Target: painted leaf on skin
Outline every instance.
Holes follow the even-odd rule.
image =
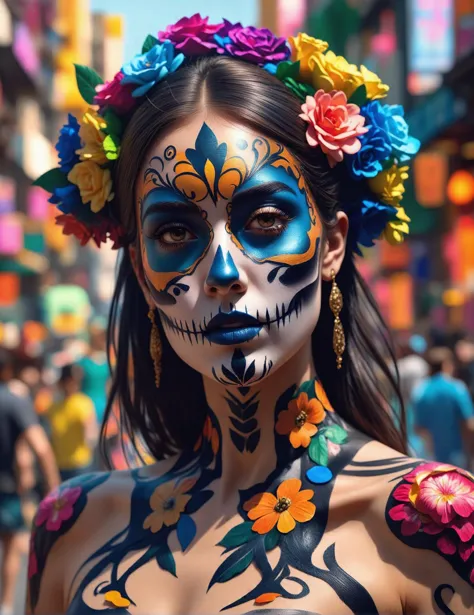
[[[181,515],[177,525],[177,535],[183,552],[187,549],[196,536],[196,532],[197,530],[195,521],[188,515]]]
[[[156,556],[156,560],[160,568],[171,573],[172,575],[176,577],[176,565],[175,560],[171,551],[169,548],[167,543],[163,543],[159,546],[159,550]]]
[[[246,364],[246,360],[244,354],[240,349],[236,349],[233,354],[231,362],[231,366],[233,371],[239,379],[240,381],[244,381],[244,376]]]
[[[307,394],[309,399],[310,399],[315,396],[314,395],[314,380],[309,380],[302,383],[298,390],[298,394],[303,392]]]
[[[259,441],[260,441],[261,431],[262,430],[258,429],[248,437],[246,444],[246,450],[251,453],[253,453],[258,445]]]
[[[257,420],[253,418],[248,419],[248,420],[243,422],[233,417],[230,417],[231,422],[236,429],[243,434],[249,434],[257,428],[258,424]]]
[[[38,186],[51,193],[53,192],[55,188],[66,188],[69,184],[67,177],[59,168],[55,168],[46,172],[34,181],[33,184],[34,186]]]
[[[238,385],[239,381],[237,377],[228,369],[223,365],[221,367],[223,375],[229,380],[234,383]]]
[[[159,44],[159,40],[153,36],[152,35],[148,35],[145,40],[142,47],[142,54],[145,54],[158,44]]]
[[[347,441],[348,435],[345,429],[338,425],[331,425],[324,429],[322,432],[326,438],[335,444],[343,444]]]
[[[324,466],[328,465],[329,458],[327,442],[325,436],[321,434],[318,434],[312,438],[309,448],[309,456],[313,462],[319,465]]]
[[[239,451],[239,452],[243,452],[245,449],[245,439],[242,435],[231,429],[229,430],[231,438],[231,439],[233,443]]]
[[[280,538],[280,533],[275,526],[270,532],[265,535],[264,544],[266,550],[269,551],[273,549],[278,545]]]
[[[247,369],[245,373],[245,382],[247,382],[253,378],[255,374],[255,360],[253,360],[249,367]]]
[[[219,567],[214,574],[209,584],[208,591],[215,583],[223,583],[231,579],[245,571],[253,560],[254,555],[251,543],[247,543],[229,556]]]
[[[103,84],[102,78],[91,68],[77,64],[74,64],[76,73],[77,86],[82,97],[87,103],[92,104],[94,103],[94,98],[96,95],[96,86]]]
[[[235,527],[230,530],[218,544],[220,546],[230,549],[240,546],[246,543],[255,536],[254,531],[253,533],[252,528],[253,522],[244,522]]]

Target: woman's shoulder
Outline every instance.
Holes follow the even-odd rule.
[[[474,583],[474,476],[468,471],[451,465],[408,457],[375,442],[362,461],[354,460],[348,468],[359,476],[361,481],[365,478],[371,483],[371,505],[373,530],[381,557],[395,567],[406,580],[407,598],[412,604],[419,602],[416,609],[428,609],[434,602],[442,612],[459,612],[452,607],[458,603],[463,612],[474,612],[474,596],[472,590]],[[451,611],[443,610],[445,604],[450,604]]]
[[[130,504],[135,482],[134,474],[138,472],[148,473],[156,477],[167,470],[168,462],[157,462],[154,466],[140,469],[104,472],[94,472],[82,475],[65,482],[43,499],[37,510],[31,534],[28,577],[29,581],[29,602],[34,609],[41,595],[41,604],[45,597],[54,594],[62,594],[67,580],[77,569],[76,555],[79,560],[86,551],[93,536],[107,535],[108,527],[130,514]],[[61,608],[48,603],[45,608]]]

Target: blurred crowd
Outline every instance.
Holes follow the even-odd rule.
[[[89,326],[87,342],[77,340],[65,342],[60,350],[45,358],[28,359],[18,351],[0,348],[0,549],[2,553],[0,573],[0,615],[12,615],[15,595],[15,584],[27,551],[28,531],[40,499],[63,481],[75,478],[86,472],[106,469],[103,455],[99,453],[99,439],[102,425],[105,445],[103,450],[112,468],[121,469],[151,460],[137,456],[129,439],[119,434],[117,412],[115,408],[106,416],[109,369],[106,353],[106,338],[105,323],[95,322]],[[457,465],[472,470],[474,459],[474,341],[461,336],[442,345],[436,339],[430,340],[420,335],[404,334],[397,339],[397,362],[402,394],[407,414],[408,441],[411,455]]]

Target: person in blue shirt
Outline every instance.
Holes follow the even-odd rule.
[[[415,417],[416,430],[425,440],[426,448],[435,460],[456,465],[467,468],[472,461],[474,425],[474,406],[466,385],[461,381],[453,377],[454,371],[454,355],[449,349],[440,347],[431,349],[427,354],[427,358],[430,369],[430,376],[418,385],[413,395],[413,405]]]

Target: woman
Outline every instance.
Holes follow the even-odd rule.
[[[52,192],[65,232],[100,242],[110,236],[123,249],[108,335],[116,341],[116,360],[109,406],[119,397],[123,423],[131,433],[140,433],[157,463],[137,470],[93,475],[68,483],[41,504],[32,541],[29,599],[33,613],[93,614],[110,610],[129,614],[229,613],[462,613],[473,612],[473,476],[459,469],[406,458],[403,429],[394,423],[387,400],[400,394],[385,358],[391,355],[388,333],[354,265],[354,252],[382,234],[397,241],[408,228],[400,202],[407,161],[420,145],[408,135],[402,109],[377,102],[388,90],[372,72],[352,66],[326,51],[327,44],[302,34],[288,43],[263,30],[225,23],[213,26],[197,14],[146,40],[143,51],[106,86],[90,70],[78,67],[78,84],[85,99],[98,105],[101,113],[87,112],[80,125],[71,117],[58,142],[61,167],[38,181]],[[133,383],[126,377],[132,361]]]

